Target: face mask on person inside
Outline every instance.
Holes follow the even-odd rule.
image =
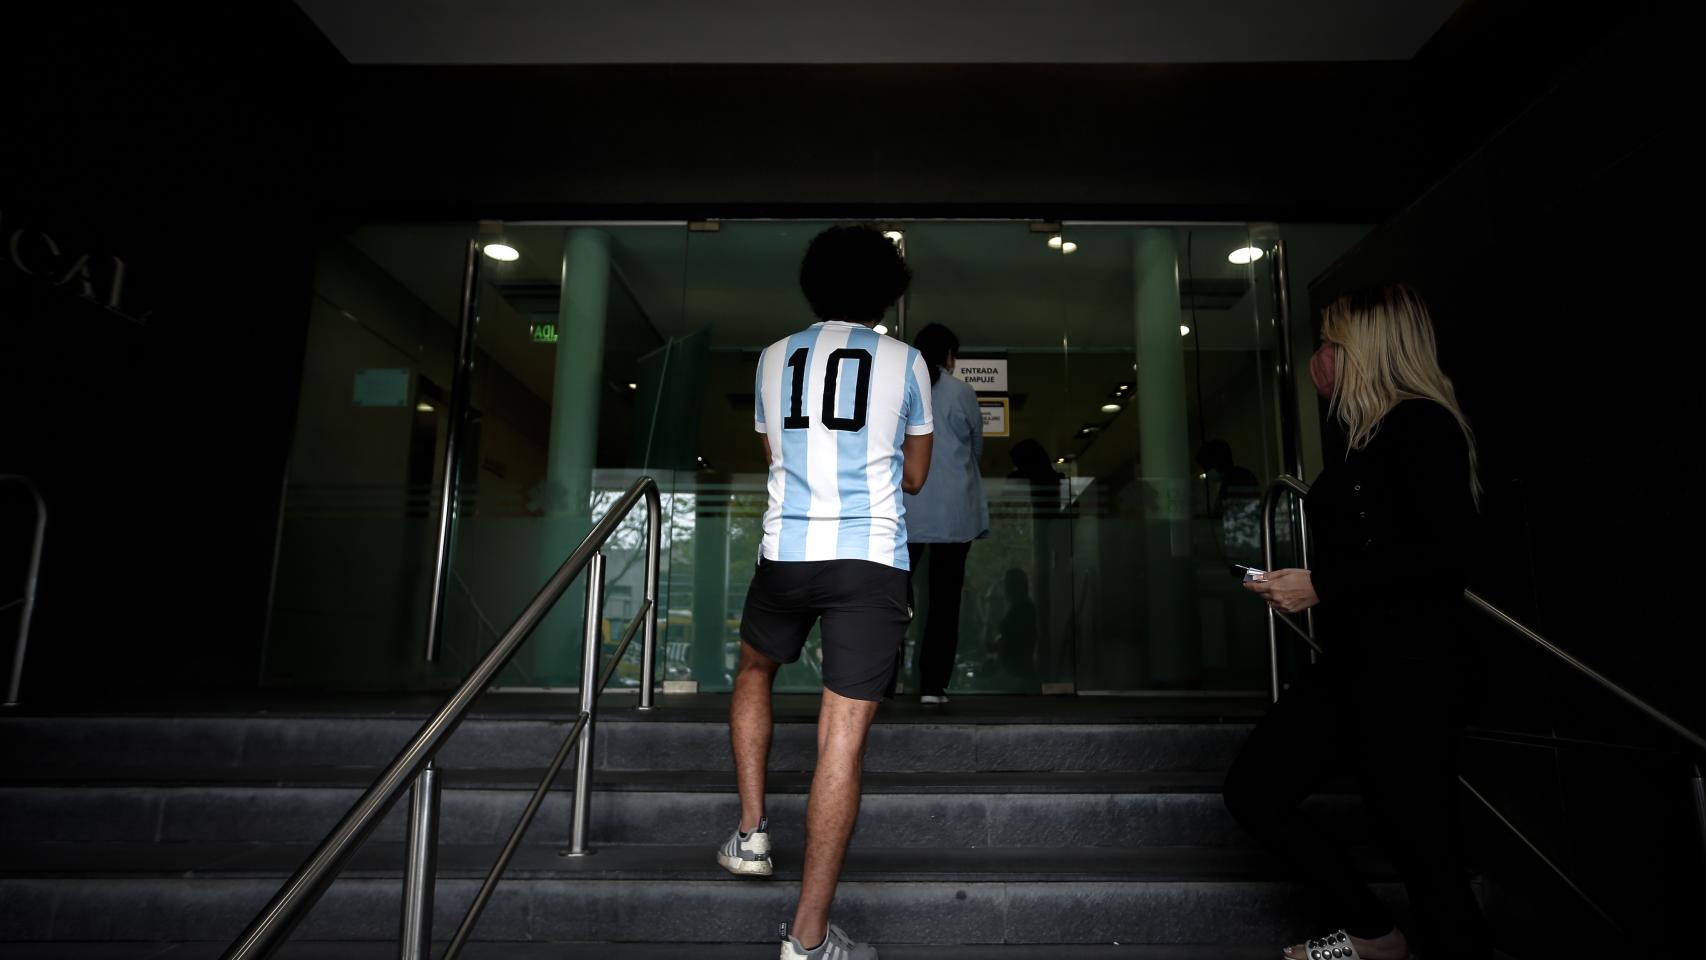
[[[1335,381],[1335,370],[1337,355],[1337,345],[1326,341],[1312,356],[1309,363],[1309,371],[1314,384],[1320,396],[1324,398],[1331,398]]]

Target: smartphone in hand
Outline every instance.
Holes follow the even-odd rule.
[[[1241,564],[1231,564],[1231,574],[1246,583],[1264,581],[1266,577],[1267,571],[1254,567]]]

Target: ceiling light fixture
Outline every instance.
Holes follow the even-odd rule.
[[[1180,336],[1189,336],[1191,332],[1191,329],[1188,325],[1180,324]]]
[[[884,233],[885,237],[895,243],[900,243],[904,238],[904,234],[898,230],[889,230]]]
[[[494,260],[502,262],[512,262],[519,259],[519,253],[517,249],[505,243],[499,242],[485,243],[482,248],[485,255]]]
[[[1263,250],[1254,246],[1248,246],[1234,250],[1228,254],[1228,259],[1232,264],[1245,265],[1261,260],[1265,254]]]
[[[426,401],[422,401],[417,404],[416,408],[417,412],[428,413],[434,412],[434,406]]]
[[[1122,408],[1119,404],[1113,403],[1109,403],[1101,406],[1101,412],[1108,414],[1118,413]]]
[[[1063,237],[1059,234],[1053,234],[1048,241],[1048,245],[1051,249],[1060,250],[1063,244]]]
[[[628,384],[628,388],[632,391],[637,389],[637,383],[631,382]]]
[[[1062,254],[1072,254],[1079,248],[1077,243],[1070,241],[1064,241],[1061,245],[1060,250]]]

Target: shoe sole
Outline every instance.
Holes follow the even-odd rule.
[[[773,874],[773,865],[768,860],[760,861],[753,861],[732,857],[720,853],[716,856],[718,863],[727,871],[738,876],[758,876],[767,877]]]

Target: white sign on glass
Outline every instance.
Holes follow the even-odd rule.
[[[1009,391],[1008,368],[1008,359],[957,358],[954,374],[957,378],[971,385],[979,393],[1004,393]]]

